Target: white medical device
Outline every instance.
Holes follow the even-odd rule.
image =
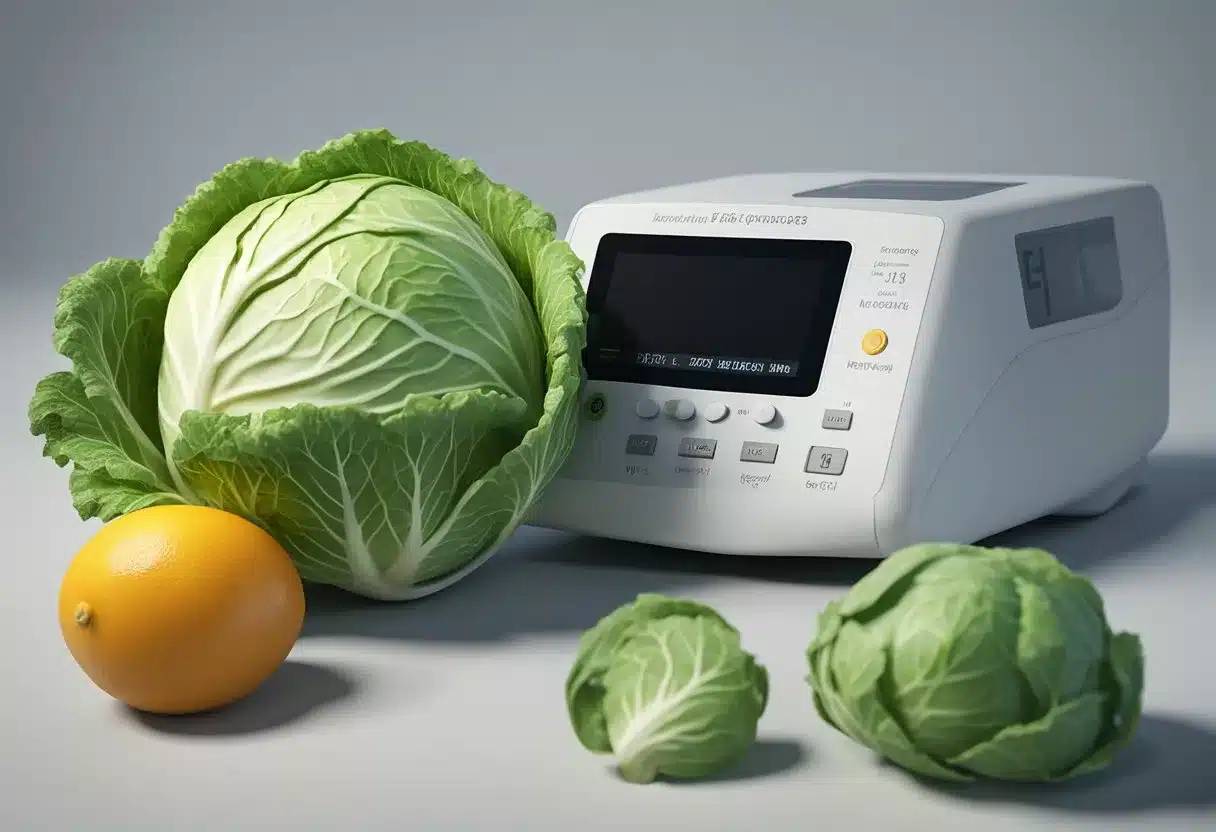
[[[1169,265],[1163,213],[1158,193],[1146,183],[1096,178],[845,174],[783,174],[734,177],[616,197],[586,205],[575,216],[566,238],[585,263],[589,325],[579,431],[573,452],[528,522],[578,533],[717,553],[879,557],[917,541],[973,542],[1047,514],[1086,516],[1104,513],[1122,497],[1167,426],[1169,390]]]

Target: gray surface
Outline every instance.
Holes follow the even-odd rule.
[[[548,829],[853,830],[1196,829],[1216,825],[1216,680],[1209,643],[1216,624],[1216,441],[1212,271],[1211,77],[1216,77],[1212,2],[696,3],[501,3],[512,11],[478,15],[470,3],[346,2],[74,3],[39,0],[0,8],[0,321],[6,570],[0,592],[0,825],[5,829]],[[288,666],[252,699],[213,721],[136,719],[92,688],[64,651],[53,616],[59,577],[93,527],[74,520],[61,471],[39,458],[22,412],[36,378],[57,365],[47,345],[54,293],[65,276],[107,256],[142,256],[181,198],[221,165],[245,154],[289,156],[356,127],[380,125],[480,160],[497,177],[523,187],[566,221],[580,202],[628,190],[729,173],[800,168],[1074,173],[1142,177],[1160,185],[1170,223],[1177,317],[1173,424],[1138,496],[1100,520],[1024,528],[1008,539],[1048,545],[1100,583],[1116,625],[1142,632],[1148,655],[1147,713],[1139,741],[1108,776],[1066,788],[952,793],[915,784],[824,727],[810,708],[801,657],[818,610],[859,575],[855,567],[823,562],[742,564],[522,531],[505,555],[448,593],[411,608],[357,608],[330,596],[313,598],[307,633]],[[773,698],[755,755],[731,780],[690,786],[627,787],[576,745],[563,717],[561,686],[580,629],[643,589],[687,594],[721,606],[773,671]]]

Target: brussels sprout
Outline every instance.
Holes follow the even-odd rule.
[[[926,543],[897,551],[820,614],[817,633],[807,651],[814,707],[827,724],[907,770],[931,778],[966,782],[978,777],[1024,781],[1058,781],[1102,769],[1130,742],[1140,719],[1144,668],[1141,640],[1134,633],[1111,633],[1101,597],[1089,581],[1071,572],[1047,551]]]
[[[738,631],[713,609],[697,602],[643,593],[633,602],[615,610],[582,636],[577,657],[566,682],[567,709],[575,735],[583,746],[596,754],[616,754],[622,778],[642,784],[663,776],[673,779],[694,779],[710,775],[743,757],[756,739],[757,725],[767,705],[769,679],[765,668],[742,647]]]

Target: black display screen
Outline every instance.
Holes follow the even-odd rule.
[[[608,234],[601,239],[588,288],[589,332],[584,360],[589,378],[770,395],[808,396],[816,391],[851,252],[850,243],[835,241]]]

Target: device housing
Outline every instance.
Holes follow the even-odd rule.
[[[594,202],[577,211],[566,238],[587,266],[584,276],[591,316],[579,432],[572,455],[527,520],[531,524],[605,537],[722,554],[879,557],[921,540],[973,542],[1044,515],[1094,515],[1111,508],[1134,482],[1137,470],[1167,428],[1169,401],[1169,262],[1163,210],[1157,190],[1142,182],[1081,177],[832,173],[749,175],[663,188]],[[820,328],[804,336],[822,347],[813,390],[788,379],[743,380],[599,359],[638,347],[639,361],[692,361],[652,347],[671,332],[704,344],[740,342],[729,318],[774,344],[795,329],[808,280],[828,281],[832,266],[842,270],[805,318]],[[692,286],[698,272],[723,284],[713,257],[732,246],[755,257],[735,271],[755,292],[726,288],[699,294]],[[808,259],[801,271],[758,259],[798,242],[825,242],[823,267]],[[632,312],[606,311],[624,262],[632,263]],[[765,334],[759,307],[780,323]],[[680,275],[682,289],[665,293],[663,281]],[[785,290],[767,280],[783,268]],[[640,303],[644,287],[660,309]],[[621,344],[603,346],[606,330]],[[701,258],[685,269],[681,255]]]

